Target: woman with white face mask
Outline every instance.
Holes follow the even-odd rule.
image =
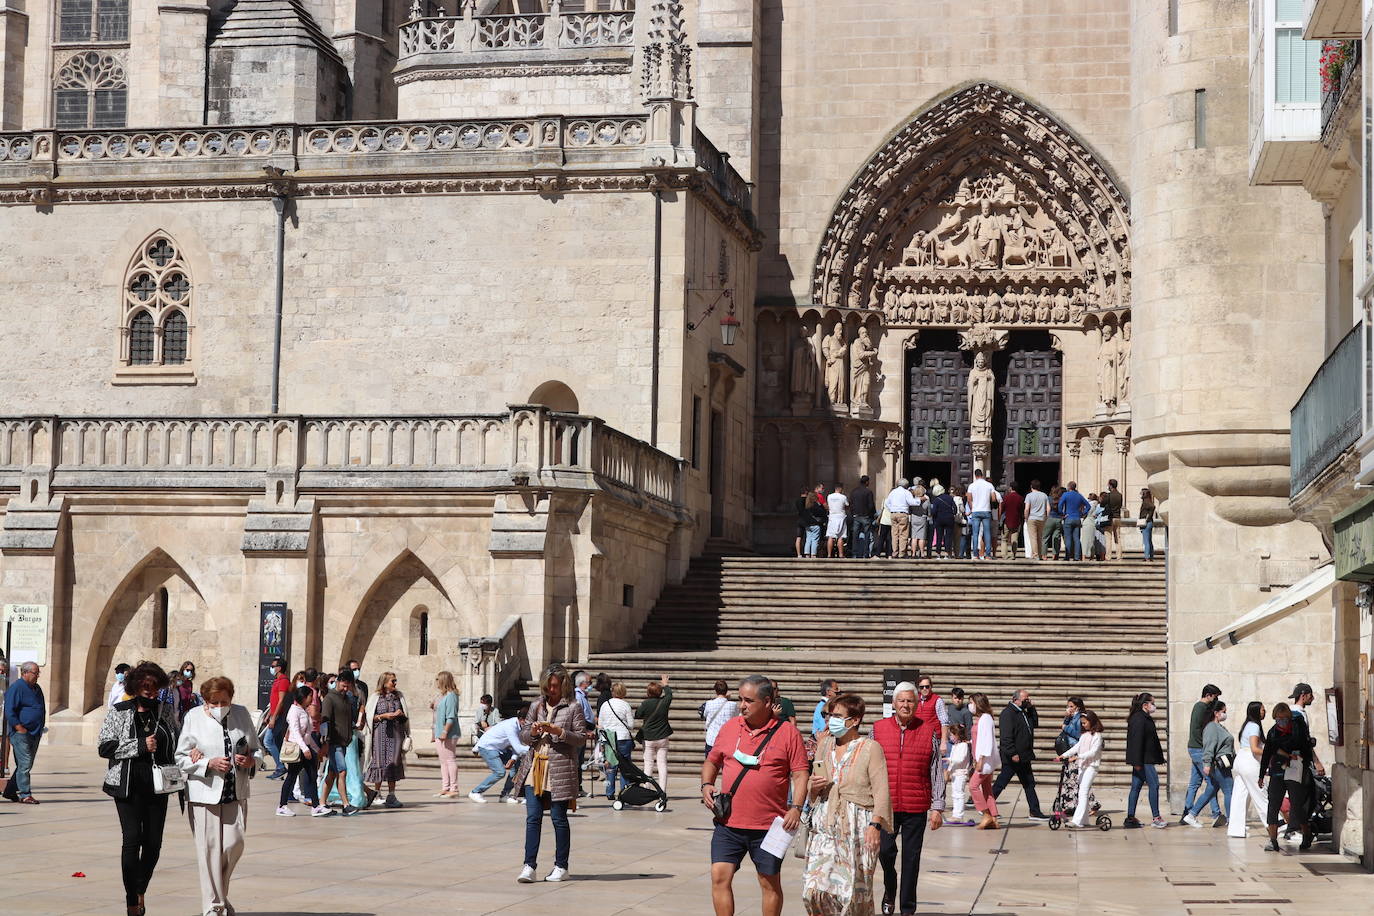
[[[803,887],[803,903],[806,914],[874,913],[873,884],[882,830],[892,831],[893,815],[885,756],[881,745],[858,734],[865,715],[865,702],[857,695],[847,693],[831,701],[827,716],[827,727],[817,745],[808,791],[810,833],[807,844],[807,859]]]
[[[1218,698],[1212,702],[1212,721],[1205,726],[1203,736],[1203,772],[1209,781],[1200,797],[1204,805],[1195,804],[1185,815],[1183,822],[1191,827],[1198,828],[1204,826],[1196,817],[1210,801],[1220,792],[1225,802],[1222,807],[1222,812],[1230,812],[1233,783],[1232,770],[1235,764],[1236,752],[1234,740],[1224,724],[1227,718],[1226,704]],[[1229,821],[1224,813],[1214,820],[1212,827],[1226,827]]]
[[[243,850],[247,802],[260,748],[251,714],[244,706],[233,704],[234,684],[226,677],[211,677],[201,684],[202,705],[186,714],[175,758],[188,776],[188,798],[198,863],[204,916],[226,916],[234,911],[227,898],[230,879]]]

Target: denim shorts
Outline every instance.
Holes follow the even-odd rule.
[[[758,874],[765,876],[773,876],[780,873],[782,859],[763,850],[761,844],[768,831],[761,829],[739,829],[717,824],[714,829],[711,845],[711,863],[728,863],[738,867],[747,853],[751,859]]]
[[[339,747],[331,744],[329,758],[329,772],[335,774],[344,773],[347,768],[347,747]]]

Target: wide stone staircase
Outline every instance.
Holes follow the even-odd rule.
[[[1100,786],[1122,786],[1130,780],[1124,761],[1125,721],[1132,696],[1147,689],[1165,709],[1167,678],[1165,660],[1166,614],[1163,565],[1129,557],[1122,563],[1068,563],[1021,560],[836,560],[707,555],[695,560],[683,582],[666,589],[644,625],[636,648],[593,655],[577,667],[625,682],[632,707],[644,699],[647,684],[668,673],[676,695],[671,713],[670,792],[680,794],[695,788],[704,745],[704,725],[696,711],[720,677],[733,686],[746,674],[761,673],[777,680],[798,709],[799,727],[808,730],[821,679],[833,677],[869,702],[868,722],[881,713],[883,669],[917,669],[933,678],[938,693],[948,698],[949,688],[986,692],[996,714],[1019,687],[1029,689],[1041,716],[1035,767],[1044,807],[1048,809],[1059,774],[1053,748],[1067,696],[1080,696],[1104,719],[1106,747]],[[527,683],[501,703],[508,715],[536,696],[535,685]],[[460,753],[462,769],[481,768],[480,760]],[[1165,718],[1156,718],[1166,742]]]

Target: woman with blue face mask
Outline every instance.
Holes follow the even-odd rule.
[[[117,703],[132,696],[125,689],[125,679],[131,666],[126,663],[120,663],[115,668],[114,682],[111,687],[107,705],[112,707]]]
[[[893,816],[885,757],[880,744],[858,733],[865,716],[865,702],[857,695],[845,693],[831,702],[826,715],[826,729],[818,742],[808,793],[810,807],[806,865],[803,888],[803,904],[807,914],[874,913],[873,884],[882,830],[891,830]]]

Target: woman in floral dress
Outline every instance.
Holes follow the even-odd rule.
[[[872,882],[878,859],[881,830],[892,830],[892,809],[885,757],[878,742],[857,735],[865,713],[865,702],[855,694],[845,694],[833,700],[827,720],[827,731],[817,744],[814,770],[809,789],[809,834],[802,903],[808,916],[870,916],[875,912]]]
[[[396,688],[396,674],[385,671],[379,679],[375,691],[369,699],[366,714],[365,732],[367,747],[363,756],[370,761],[364,781],[371,785],[367,800],[369,804],[380,794],[382,781],[388,784],[388,795],[385,801],[386,808],[399,808],[403,806],[395,795],[396,782],[405,778],[404,754],[409,744],[409,719],[403,695]]]

